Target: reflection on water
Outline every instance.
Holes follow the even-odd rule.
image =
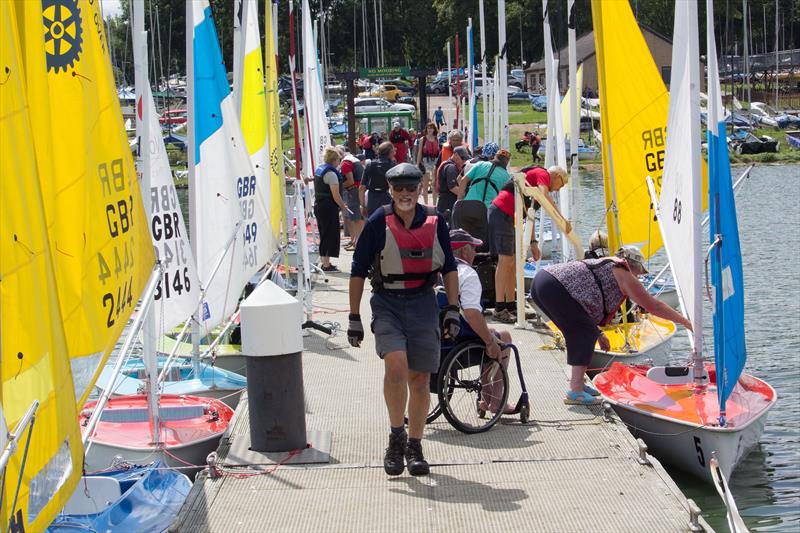
[[[778,392],[778,402],[771,411],[759,446],[740,464],[731,481],[731,488],[742,516],[751,531],[800,531],[800,364],[800,280],[796,259],[800,247],[800,166],[757,166],[736,197],[745,275],[746,305],[747,371],[768,381]],[[602,175],[599,169],[581,174],[576,193],[577,229],[585,242],[594,229],[605,228]],[[677,471],[670,471],[681,489],[698,503],[710,524],[719,531],[727,531],[725,509],[715,489]],[[681,329],[673,341],[673,358],[677,363],[688,359],[688,339]],[[711,328],[711,307],[706,304],[704,336],[708,357],[713,357],[713,332]],[[652,259],[654,266],[663,265],[666,260],[663,250]],[[732,173],[735,179],[745,169],[734,168]]]

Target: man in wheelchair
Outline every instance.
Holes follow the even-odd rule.
[[[472,266],[476,253],[476,248],[482,245],[482,241],[472,236],[465,229],[455,229],[450,231],[450,241],[457,266],[459,290],[459,299],[462,312],[462,325],[457,339],[449,339],[443,336],[443,344],[456,344],[461,341],[472,338],[479,339],[486,344],[486,354],[493,359],[498,359],[504,368],[508,368],[510,349],[501,350],[500,344],[507,345],[513,342],[509,331],[497,331],[489,327],[483,315],[481,303],[482,286],[478,275]],[[502,408],[504,414],[513,413],[515,409],[512,405],[501,406],[502,395],[494,393],[492,383],[484,383],[483,394],[480,407],[481,410],[495,413]]]

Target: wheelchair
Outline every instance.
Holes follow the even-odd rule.
[[[512,413],[504,413],[509,394],[510,385],[508,371],[499,360],[490,358],[485,350],[485,344],[472,330],[462,316],[461,323],[462,332],[455,340],[443,339],[441,346],[441,360],[439,371],[430,377],[431,407],[425,423],[430,423],[443,415],[453,427],[462,432],[472,434],[487,431],[505,414],[519,414],[522,423],[527,423],[530,415],[529,399],[523,377],[519,352],[514,344],[501,345],[502,350],[509,349],[513,352],[522,392]],[[446,305],[446,296],[439,292],[440,305]],[[496,407],[496,412],[490,411],[492,406]]]

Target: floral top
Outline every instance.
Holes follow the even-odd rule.
[[[614,315],[625,298],[613,274],[613,268],[627,268],[624,262],[609,258],[567,262],[550,266],[544,269],[556,278],[573,298],[582,306],[592,320],[597,324],[602,324],[607,316]]]

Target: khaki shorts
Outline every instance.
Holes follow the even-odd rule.
[[[370,301],[372,312],[371,330],[375,336],[377,354],[382,359],[386,354],[400,351],[406,353],[409,369],[420,372],[433,373],[438,372],[440,361],[440,347],[439,310],[435,293],[430,289],[418,294],[408,295],[393,295],[384,291],[373,293]]]

